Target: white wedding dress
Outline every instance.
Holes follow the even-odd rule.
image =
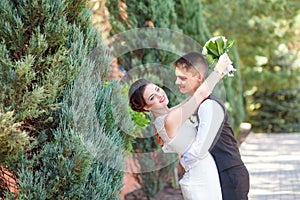
[[[186,172],[180,182],[181,189],[185,200],[222,200],[221,188],[220,185],[217,168],[214,159],[208,151],[202,157],[197,159],[196,165]],[[177,153],[181,155],[188,151],[189,147],[196,140],[197,129],[190,123],[189,119],[183,124],[178,132],[174,138],[170,139],[166,133],[164,123],[166,114],[155,119],[153,123],[159,135],[164,142],[163,151]]]

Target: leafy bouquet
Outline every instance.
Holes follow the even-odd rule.
[[[227,53],[234,43],[234,40],[229,40],[229,41],[223,36],[217,36],[212,38],[206,42],[203,48],[202,53],[206,58],[209,64],[211,64],[218,60],[221,55],[225,53]],[[236,71],[236,70],[231,64],[227,69],[225,73],[226,74],[229,76],[234,76],[234,71]]]

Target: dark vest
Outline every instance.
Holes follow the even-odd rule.
[[[212,95],[211,95],[206,99],[203,101],[210,99],[216,101],[223,108],[225,115],[223,122],[211,146],[209,150],[212,155],[213,156],[217,166],[219,172],[223,172],[222,171],[234,166],[242,165],[243,164],[237,143],[236,139],[235,139],[233,130],[230,124],[229,117],[224,105],[216,96]]]

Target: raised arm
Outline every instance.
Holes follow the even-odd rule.
[[[220,56],[219,60],[214,70],[207,78],[203,83],[195,92],[193,96],[184,103],[179,106],[176,107],[169,112],[166,118],[165,123],[165,128],[169,138],[173,138],[176,134],[179,128],[183,123],[185,121],[194,113],[202,101],[210,95],[214,87],[223,76],[224,72],[225,72],[227,67],[231,65],[232,63],[227,54],[222,54],[224,55]]]
[[[179,104],[172,107],[171,110],[174,109],[175,109],[181,106],[189,100],[192,96],[190,96],[185,99]]]

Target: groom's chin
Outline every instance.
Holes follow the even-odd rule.
[[[188,94],[188,91],[183,88],[178,89],[180,90],[180,93],[184,94]]]

